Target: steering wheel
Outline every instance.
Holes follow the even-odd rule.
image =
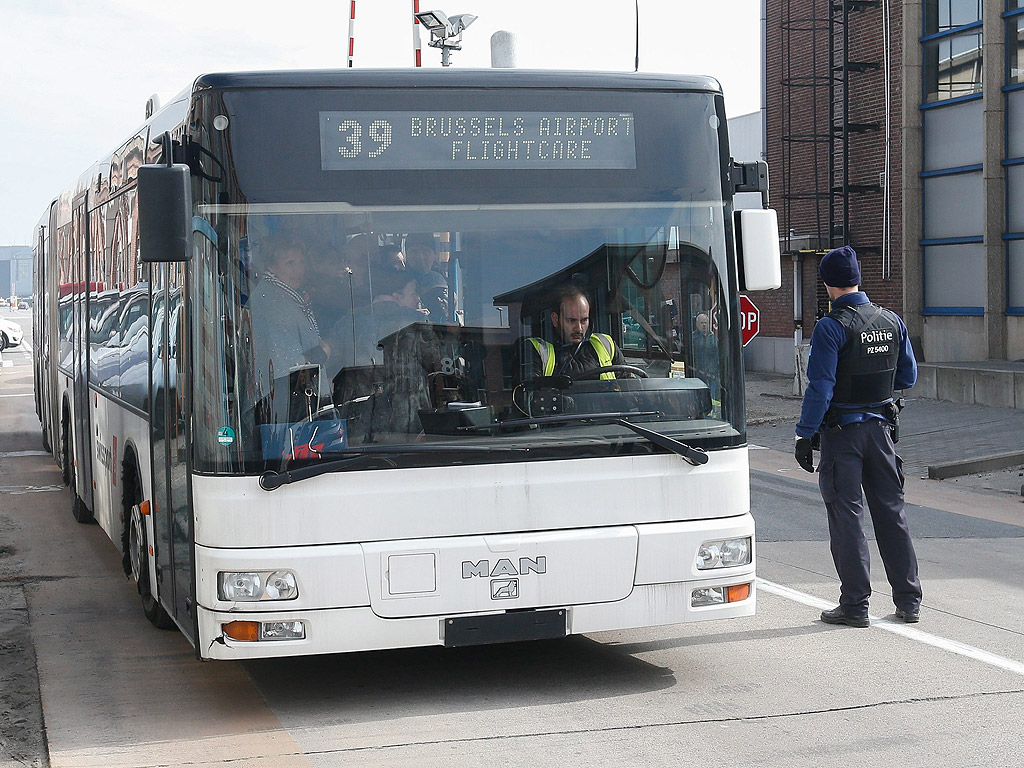
[[[590,380],[599,378],[602,374],[609,373],[624,373],[631,374],[640,378],[648,378],[647,372],[641,368],[630,365],[610,365],[589,369],[573,375],[573,378],[577,380]]]

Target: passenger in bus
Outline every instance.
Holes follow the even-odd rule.
[[[358,307],[343,314],[331,329],[328,336],[336,353],[332,373],[336,374],[342,367],[381,364],[383,352],[377,348],[380,340],[410,324],[425,321],[428,315],[419,310],[419,298],[415,276],[407,270],[378,265],[372,276],[374,299],[369,307]]]
[[[369,275],[370,263],[376,250],[375,239],[361,233],[349,237],[340,248],[336,245],[325,245],[311,250],[309,271],[306,281],[311,306],[322,330],[329,330],[347,313],[350,317],[353,307],[366,307],[370,302]],[[324,338],[333,347],[333,340],[329,335]]]
[[[550,314],[551,323],[557,337],[557,344],[535,337],[527,338],[524,346],[523,357],[530,378],[567,374],[572,376],[603,367],[626,364],[622,353],[609,335],[601,333],[590,333],[590,302],[586,294],[580,287],[571,284],[563,287],[556,295],[555,308]],[[600,375],[601,379],[616,379],[616,372],[607,372]]]
[[[379,376],[382,386],[371,397],[370,433],[415,434],[421,431],[419,411],[432,407],[428,376],[438,369],[438,343],[427,321],[427,314],[420,310],[416,279],[410,271],[386,269],[373,274],[376,295],[370,309],[369,330],[361,343],[364,356],[372,353],[372,362],[382,367]]]
[[[415,276],[421,303],[424,309],[428,311],[430,322],[448,322],[451,318],[449,303],[449,282],[439,263],[433,234],[409,234],[405,242],[405,257],[407,268]]]
[[[401,271],[407,269],[407,265],[406,258],[401,246],[393,243],[386,243],[379,247],[377,251],[376,261],[382,269],[389,269],[393,271]]]
[[[257,379],[267,389],[275,378],[286,377],[291,369],[298,366],[324,364],[330,353],[330,347],[321,338],[319,325],[303,288],[307,267],[306,247],[298,240],[280,239],[270,241],[263,246],[264,266],[250,298],[250,315],[253,329]]]
[[[427,320],[427,313],[420,309],[420,299],[417,280],[414,274],[407,270],[384,269],[375,275],[374,298],[371,308],[373,326],[374,343],[410,324]]]

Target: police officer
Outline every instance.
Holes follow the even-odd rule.
[[[807,384],[796,434],[795,459],[804,470],[814,472],[812,439],[820,434],[819,488],[827,510],[832,555],[841,583],[840,605],[821,614],[822,622],[867,628],[870,588],[868,547],[864,529],[862,487],[896,608],[896,617],[907,623],[918,622],[922,594],[916,557],[904,511],[902,462],[895,452],[890,426],[895,420],[894,391],[913,386],[917,377],[917,366],[904,322],[894,313],[871,303],[859,287],[861,275],[854,249],[847,245],[826,254],[818,270],[832,303],[832,311],[817,323],[812,334]]]

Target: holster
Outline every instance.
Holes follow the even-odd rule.
[[[873,407],[859,407],[855,409],[850,409],[858,412],[875,413],[884,417],[889,427],[893,443],[897,443],[899,439],[899,414],[905,404],[904,398],[899,397],[884,405]],[[831,405],[826,413],[822,427],[823,431],[835,432],[841,430],[840,420],[843,410]]]
[[[904,398],[896,398],[890,403],[886,405],[884,414],[889,427],[891,438],[894,444],[899,442],[900,435],[899,422],[899,415],[905,404]]]

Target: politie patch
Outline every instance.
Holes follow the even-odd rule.
[[[861,357],[867,357],[882,355],[887,355],[893,350],[896,339],[895,331],[891,329],[876,329],[872,330],[864,330],[859,333],[860,339]]]

